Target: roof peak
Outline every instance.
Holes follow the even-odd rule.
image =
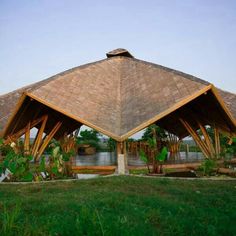
[[[107,53],[106,54],[108,58],[118,56],[122,56],[127,57],[134,58],[132,54],[127,50],[122,48],[118,48],[116,49],[111,51]]]

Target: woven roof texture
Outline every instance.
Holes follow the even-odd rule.
[[[107,134],[116,137],[122,136],[178,103],[210,84],[209,83],[193,76],[171,69],[155,64],[143,61],[131,57],[121,48],[121,54],[117,51],[108,53],[111,57],[100,61],[80,66],[69,70],[54,76],[48,79],[20,89],[0,97],[0,129],[3,129],[19,98],[23,92],[27,92],[44,103],[72,117],[76,117],[80,122],[97,128]],[[232,114],[236,117],[236,95],[224,91],[220,91],[221,94]]]

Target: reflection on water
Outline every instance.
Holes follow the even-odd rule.
[[[78,166],[104,166],[115,165],[117,164],[117,160],[116,155],[114,152],[98,152],[98,153],[91,155],[77,155],[74,161],[75,162],[74,164]],[[176,163],[197,162],[202,160],[203,158],[203,153],[189,152],[187,157],[185,152],[181,152],[179,158],[177,159],[167,159],[166,163]],[[133,166],[141,166],[146,164],[144,162],[140,160],[139,156],[129,154],[128,157],[128,165]]]
[[[114,152],[98,152],[98,153],[91,155],[77,155],[75,159],[75,165],[80,166],[103,166],[116,165],[116,156]]]

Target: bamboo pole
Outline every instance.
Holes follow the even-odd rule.
[[[8,144],[15,141],[19,138],[24,134],[27,127],[26,125],[25,127],[20,130],[16,133],[12,135],[9,135],[7,138],[4,143],[7,144]],[[41,117],[35,120],[30,122],[30,129],[31,129],[41,122],[44,118],[44,116]]]
[[[26,154],[28,155],[30,151],[30,130],[31,122],[29,122],[26,128],[25,136],[24,141],[24,150],[25,154]]]
[[[210,154],[207,147],[203,141],[201,139],[195,130],[194,131],[190,125],[189,125],[187,121],[185,121],[181,118],[179,118],[180,121],[186,129],[190,134],[197,144],[198,145],[202,152],[205,156],[205,157],[209,158],[210,156]]]
[[[45,129],[48,118],[48,115],[45,115],[40,128],[39,129],[36,136],[34,144],[32,150],[32,152],[31,152],[33,156],[36,156],[40,145],[42,141],[43,134]]]
[[[214,130],[215,143],[215,147],[217,159],[220,155],[221,150],[220,145],[220,140],[219,129],[215,127]]]
[[[208,134],[206,129],[199,121],[198,124],[201,130],[205,140],[206,144],[208,147],[209,152],[211,153],[211,157],[214,157],[215,155],[215,149],[210,138],[209,134]]]
[[[58,121],[60,122],[57,122],[56,124],[51,131],[45,138],[35,158],[36,162],[38,160],[40,156],[41,156],[51,140],[59,129],[61,127],[62,123],[63,122]]]

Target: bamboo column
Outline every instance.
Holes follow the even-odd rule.
[[[203,139],[201,137],[191,126],[187,121],[182,118],[179,118],[180,121],[192,137],[197,144],[201,150],[205,157],[210,158],[218,158],[220,155],[221,150],[220,145],[220,140],[219,129],[215,127],[214,130],[214,135],[215,143],[213,143],[213,141],[210,137],[205,127],[199,120],[195,120],[197,123],[202,133]]]
[[[37,153],[40,145],[41,144],[44,131],[44,129],[45,129],[48,118],[48,116],[46,115],[43,120],[40,128],[39,128],[34,142],[31,153],[32,153],[33,156],[36,156]]]
[[[179,119],[180,121],[192,137],[199,147],[206,158],[210,158],[211,156],[211,155],[206,144],[201,139],[201,138],[195,130],[191,127],[189,123],[181,118]]]
[[[220,157],[221,149],[220,144],[220,140],[219,129],[215,127],[214,130],[215,145],[215,149],[216,157],[218,158]]]
[[[31,154],[30,153],[30,128],[31,122],[29,122],[26,128],[25,136],[24,141],[24,153],[27,155]]]
[[[42,144],[39,149],[38,152],[35,157],[35,160],[38,161],[38,160],[43,153],[46,148],[47,147],[49,143],[52,139],[61,126],[62,124],[63,123],[59,121],[59,122],[56,123],[56,124],[51,131],[45,138],[42,143]]]

